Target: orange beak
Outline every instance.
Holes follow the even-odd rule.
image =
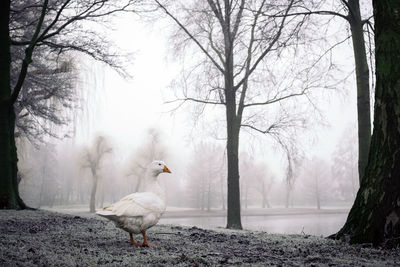
[[[166,165],[164,165],[163,172],[171,173],[171,172]]]

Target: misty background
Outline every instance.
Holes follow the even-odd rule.
[[[112,17],[106,27],[99,24],[85,26],[108,38],[119,52],[125,54],[126,64],[120,73],[108,65],[76,52],[68,53],[58,62],[69,71],[49,74],[47,78],[69,87],[69,95],[43,101],[45,107],[50,107],[49,116],[58,109],[59,120],[46,120],[31,112],[24,116],[35,126],[20,127],[17,142],[20,178],[19,188],[21,196],[28,205],[35,208],[89,212],[114,202],[126,195],[140,190],[145,166],[155,159],[163,160],[171,171],[171,175],[161,175],[159,179],[167,191],[167,212],[161,222],[206,226],[225,226],[227,181],[226,160],[226,133],[224,111],[219,107],[179,101],[191,81],[184,75],[196,62],[196,51],[190,51],[180,55],[176,26],[165,16],[156,20],[151,15],[124,13]],[[244,228],[271,232],[329,234],[338,230],[344,222],[358,190],[358,175],[356,89],[353,54],[347,25],[338,18],[319,18],[317,22],[323,24],[329,20],[330,26],[325,37],[313,48],[323,50],[337,43],[322,62],[321,69],[328,65],[330,83],[329,88],[318,87],[310,93],[310,102],[300,101],[287,106],[284,110],[299,111],[301,126],[287,131],[294,159],[293,177],[288,181],[288,163],[285,151],[269,136],[245,129],[240,134],[240,194]],[[275,116],[281,109],[272,109],[267,112],[261,111],[250,116],[256,120]],[[276,72],[284,74],[284,68]],[[24,115],[26,111],[22,110],[18,113]],[[371,12],[367,7],[363,12]]]

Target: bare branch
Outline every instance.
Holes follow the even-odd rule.
[[[277,97],[277,95],[273,98],[269,100],[262,102],[253,103],[245,104],[244,107],[257,106],[262,105],[266,105],[274,103],[279,102],[286,99],[297,96],[301,96],[305,94],[309,88],[305,88],[300,92],[299,93],[295,93],[287,95],[281,97]]]
[[[159,7],[163,9],[166,14],[173,19],[186,34],[192,39],[203,52],[212,62],[217,69],[222,73],[224,73],[224,70],[215,60],[201,44],[189,31],[179,20],[168,11],[168,9],[157,0],[153,0],[158,4]]]
[[[257,67],[258,65],[271,50],[280,37],[286,21],[286,18],[288,17],[284,16],[280,24],[277,32],[274,38],[269,44],[268,46],[263,52],[257,59],[246,75],[235,85],[235,89],[237,90],[248,78],[254,71]],[[294,0],[291,0],[284,14],[287,15],[293,4]]]
[[[225,105],[225,103],[209,101],[205,100],[192,98],[191,97],[187,97],[182,99],[177,99],[169,101],[165,101],[164,104],[169,104],[182,101],[183,102],[190,101],[194,102],[207,104],[220,105]]]
[[[48,3],[48,0],[45,0],[43,4],[41,14],[37,25],[28,47],[25,51],[25,57],[22,63],[21,70],[18,79],[11,96],[11,103],[15,103],[21,90],[24,81],[26,76],[29,65],[32,61],[32,56],[33,50],[36,44],[45,16]]]

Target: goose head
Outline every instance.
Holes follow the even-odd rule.
[[[171,173],[171,172],[163,161],[158,160],[154,160],[153,162],[149,164],[147,168],[148,172],[154,176],[157,176],[162,173]]]

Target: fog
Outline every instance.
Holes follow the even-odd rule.
[[[125,68],[132,77],[123,77],[106,65],[79,54],[72,54],[74,70],[76,77],[74,81],[76,99],[73,107],[63,109],[63,114],[70,119],[67,125],[50,127],[60,138],[51,137],[43,133],[43,141],[33,143],[22,135],[17,142],[19,160],[18,165],[21,178],[19,186],[21,196],[30,207],[70,212],[89,212],[93,189],[95,209],[100,209],[131,193],[140,191],[145,168],[154,159],[163,160],[173,173],[160,175],[159,180],[167,193],[167,211],[161,223],[222,227],[226,226],[227,179],[225,115],[223,109],[173,101],[180,97],[183,70],[197,61],[184,56],[175,57],[176,49],[171,43],[171,37],[176,29],[165,17],[159,23],[149,23],[146,18],[138,19],[136,15],[124,14],[113,18],[113,28],[101,28],[120,50],[131,54],[132,61]],[[358,190],[356,99],[356,92],[351,42],[346,41],[332,51],[330,56],[341,69],[333,74],[337,83],[335,90],[321,89],[312,94],[312,102],[315,106],[307,110],[308,126],[289,133],[293,138],[295,164],[292,169],[293,175],[289,181],[287,176],[288,162],[285,154],[272,138],[255,132],[244,130],[240,133],[239,159],[240,181],[240,197],[244,228],[279,233],[310,233],[325,235],[335,232],[343,223]],[[338,21],[335,33],[341,32],[346,36],[346,28]],[[89,157],[98,157],[94,173]],[[99,136],[104,142],[99,153]],[[334,225],[318,228],[334,220]],[[296,104],[302,107],[308,103],[301,101]],[[267,115],[261,114],[255,120],[260,120]]]

